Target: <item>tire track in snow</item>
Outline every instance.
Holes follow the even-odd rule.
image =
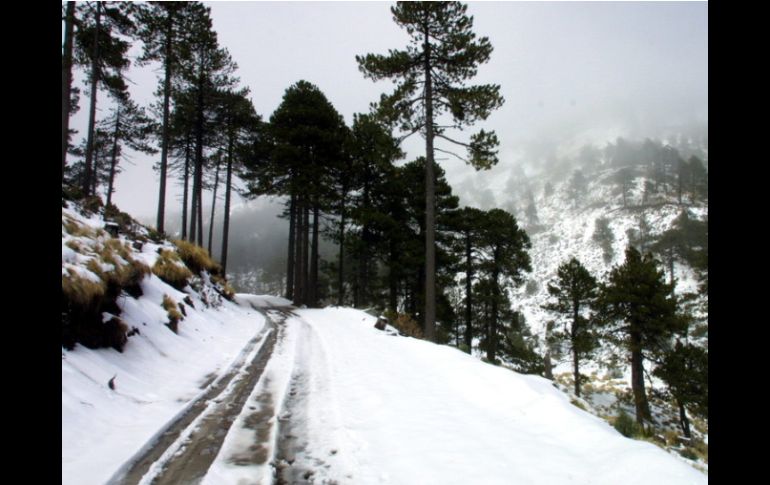
[[[313,373],[317,370],[325,371],[329,369],[317,369],[312,365],[311,354],[313,350],[322,351],[318,337],[312,327],[301,316],[294,314],[298,327],[299,338],[295,360],[290,380],[279,411],[273,465],[273,482],[277,485],[312,484],[319,483],[332,485],[338,482],[323,477],[331,465],[318,455],[323,454],[323,450],[311,449],[308,434],[309,408],[310,404],[309,399],[312,390]],[[337,452],[333,449],[332,454]]]
[[[273,351],[280,322],[276,323],[267,315],[264,309],[252,307],[266,315],[265,326],[244,348],[235,364],[201,396],[192,402],[185,411],[167,425],[141,450],[108,481],[108,485],[133,485],[139,483],[166,484],[195,483],[200,481],[216,456],[229,427],[240,411],[252,388],[256,385]],[[260,347],[250,362],[245,361],[261,341]]]

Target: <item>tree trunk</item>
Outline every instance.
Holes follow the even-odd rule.
[[[198,209],[202,207],[201,199],[202,193],[203,147],[203,79],[202,70],[199,74],[197,92],[195,133],[196,141],[195,166],[195,170],[193,186],[193,198],[190,234],[191,239],[195,242],[197,236],[197,244],[202,246],[202,231],[198,225],[200,218],[200,223],[202,223],[201,211]]]
[[[296,210],[296,197],[293,193],[290,198],[289,207],[289,236],[288,247],[287,270],[286,299],[292,301],[294,297],[294,278],[295,256]]]
[[[302,269],[303,304],[308,305],[310,298],[310,277],[309,279],[310,261],[310,208],[306,199],[303,209],[303,244]]]
[[[109,175],[108,188],[106,196],[106,206],[111,205],[111,198],[113,191],[114,181],[117,163],[117,156],[119,137],[120,115],[120,106],[117,107],[115,126],[113,136],[113,144],[111,156],[110,171]]]
[[[160,182],[157,221],[157,231],[163,235],[165,229],[164,225],[165,219],[165,202],[167,171],[167,164],[169,137],[169,118],[171,90],[172,64],[171,57],[173,30],[173,15],[171,11],[168,11],[166,21],[165,44],[164,74],[163,105],[161,147]]]
[[[396,313],[398,308],[398,291],[397,274],[395,270],[397,254],[396,255],[397,248],[392,236],[389,242],[389,273],[388,277],[389,295],[389,307],[392,312]]]
[[[197,245],[203,248],[203,193],[202,174],[201,179],[199,183],[198,192],[198,230]]]
[[[66,164],[66,158],[69,142],[69,121],[71,105],[72,65],[73,39],[74,21],[75,5],[75,1],[68,1],[66,9],[64,42],[62,60],[62,156],[62,183],[64,180],[64,175]]]
[[[470,233],[466,231],[466,297],[465,320],[466,327],[465,330],[465,343],[468,349],[467,351],[470,355],[472,352],[472,278],[473,274],[472,261],[472,243]]]
[[[214,185],[212,193],[212,201],[210,215],[210,221],[208,237],[208,243],[207,248],[209,255],[213,255],[212,248],[213,232],[215,216],[216,196],[217,196],[218,180],[220,168],[220,164],[218,161],[215,168],[215,176]]]
[[[491,312],[489,336],[489,343],[487,357],[490,363],[495,363],[496,356],[497,342],[498,297],[500,292],[498,279],[497,260],[497,251],[495,251],[494,259],[495,263],[495,268],[492,275],[493,287],[493,296],[491,304]]]
[[[188,131],[186,138],[185,149],[184,174],[183,189],[182,226],[182,234],[181,236],[183,240],[188,240],[187,229],[189,190],[189,177],[191,133]]]
[[[358,299],[362,307],[367,307],[371,301],[369,287],[369,256],[367,250],[370,244],[370,240],[368,224],[364,224],[362,228],[361,241],[362,242],[357,271],[358,275]]]
[[[353,308],[359,308],[360,306],[360,269],[360,258],[354,262],[353,281],[353,285],[352,289],[353,295]]]
[[[544,377],[550,380],[554,379],[552,371],[553,367],[550,354],[550,349],[547,349],[544,358]]]
[[[229,239],[230,208],[231,202],[233,153],[234,139],[231,137],[228,149],[228,158],[226,176],[225,199],[225,204],[224,215],[221,264],[223,273],[226,277],[227,262]]]
[[[310,281],[309,286],[310,290],[309,299],[309,306],[313,308],[318,308],[318,280],[319,246],[319,210],[318,203],[314,201],[313,214],[312,243],[311,250],[310,273]]]
[[[668,262],[670,278],[670,284],[672,287],[672,292],[675,285],[674,260],[673,247],[670,247],[668,253],[669,251],[668,258]]]
[[[97,2],[96,19],[96,26],[94,36],[91,81],[90,105],[89,111],[88,131],[85,158],[85,164],[83,178],[83,194],[85,198],[91,195],[93,152],[97,95],[99,80],[99,34],[101,26],[101,2]]]
[[[297,306],[302,305],[302,263],[303,219],[303,200],[302,196],[297,196],[297,204],[295,208],[296,225],[295,234],[296,240],[295,247],[296,257],[295,255],[294,278],[294,301]]]
[[[425,91],[426,152],[425,183],[426,210],[425,219],[425,304],[424,327],[426,341],[436,341],[435,322],[436,307],[435,286],[435,245],[434,168],[433,141],[434,143],[431,65],[430,59],[431,51],[426,18],[424,29],[424,57]]]
[[[342,195],[340,207],[340,226],[339,239],[340,243],[339,250],[338,279],[338,300],[337,302],[338,306],[342,306],[344,301],[344,244],[346,215],[345,206],[345,194]],[[346,192],[344,188],[342,192]]]
[[[632,387],[634,398],[637,421],[641,426],[645,420],[651,421],[651,414],[645,391],[643,360],[641,349],[641,336],[634,332],[630,335],[631,341]]]
[[[687,417],[685,408],[682,402],[677,400],[678,405],[680,414],[680,423],[682,427],[683,432],[686,438],[691,438],[690,425],[688,417]]]
[[[577,301],[573,301],[573,321],[571,329],[571,342],[573,358],[574,387],[576,396],[580,398],[580,383],[579,360],[577,345],[576,344],[578,332],[579,318],[579,304]]]

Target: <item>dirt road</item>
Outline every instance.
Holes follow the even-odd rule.
[[[164,427],[152,440],[111,478],[109,485],[126,485],[143,484],[162,485],[199,484],[219,452],[226,436],[236,418],[244,412],[246,405],[251,413],[246,415],[244,426],[255,431],[257,440],[228,460],[235,465],[262,465],[273,457],[274,483],[301,483],[312,477],[312,472],[292,467],[295,454],[302,448],[298,436],[301,431],[292,419],[294,398],[302,387],[301,372],[292,375],[291,387],[287,395],[280,400],[265,390],[256,397],[259,407],[247,404],[248,398],[258,384],[263,388],[269,389],[261,379],[270,379],[263,373],[275,350],[284,340],[286,318],[292,315],[292,307],[254,308],[265,315],[266,324],[262,331],[246,345],[235,364],[221,378],[206,384],[211,386],[207,392],[189,405],[186,411]],[[272,432],[277,418],[277,433]],[[275,409],[275,402],[280,402],[280,409]]]

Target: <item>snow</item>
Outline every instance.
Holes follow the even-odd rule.
[[[286,320],[285,333],[254,390],[228,435],[203,484],[270,483],[279,416],[289,417],[306,441],[294,464],[312,469],[318,483],[335,480],[341,484],[465,484],[469,483],[684,484],[708,483],[706,476],[651,444],[624,438],[601,419],[579,410],[547,380],[488,365],[453,348],[374,330],[375,317],[346,307],[320,310],[298,310]],[[131,338],[123,354],[108,349],[90,350],[79,346],[73,351],[62,351],[62,484],[103,484],[170,420],[204,391],[199,387],[208,375],[224,373],[243,347],[264,325],[263,317],[249,308],[252,304],[263,307],[283,300],[273,297],[239,294],[238,305],[227,302],[219,309],[204,309],[198,299],[175,335],[163,325],[162,295],[182,296],[153,276],[143,281],[144,297],[125,299],[121,318],[140,329],[142,334]],[[260,406],[275,408],[267,441],[268,461],[254,466],[234,466],[231,459],[258,441],[254,431],[245,427],[245,418]],[[300,389],[287,413],[288,390],[292,382],[300,382]],[[116,374],[116,391],[110,391],[105,383]],[[265,391],[275,399],[271,402],[256,401]]]
[[[234,300],[239,304],[246,306],[251,306],[255,308],[266,308],[278,306],[287,306],[292,304],[292,302],[284,298],[270,295],[256,295],[241,293],[235,295]]]
[[[573,406],[547,379],[523,375],[484,363],[455,349],[405,337],[392,336],[373,328],[376,318],[357,310],[337,308],[320,310],[296,310],[297,317],[288,319],[282,350],[277,350],[260,386],[271,389],[274,396],[285,396],[291,377],[301,379],[303,387],[291,409],[291,420],[299,420],[306,442],[293,465],[313,470],[315,483],[345,483],[496,484],[520,483],[537,484],[567,483],[590,484],[707,484],[706,476],[649,443],[624,438],[607,423]],[[242,424],[247,411],[236,422],[203,484],[238,483],[243,479],[260,477],[267,482],[268,466],[239,467],[232,464],[232,457],[254,440],[253,432]],[[249,403],[263,390],[256,388]]]
[[[160,304],[165,293],[178,302],[188,295],[177,291],[151,274],[142,283],[144,295],[138,299],[123,297],[118,300],[123,311],[120,317],[129,327],[137,327],[141,333],[130,338],[122,354],[112,349],[92,350],[79,345],[72,351],[62,350],[62,483],[84,485],[104,483],[166,423],[185,410],[187,406],[208,388],[205,384],[226,371],[237,358],[242,348],[264,326],[264,316],[226,301],[218,308],[206,308],[201,300],[192,295],[195,309],[186,306],[187,317],[179,323],[179,335],[175,334],[165,326],[167,314]],[[106,383],[115,375],[115,390],[110,390]]]

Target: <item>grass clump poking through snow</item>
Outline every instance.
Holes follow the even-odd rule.
[[[222,275],[222,270],[221,266],[212,260],[207,251],[207,250],[190,242],[182,240],[173,240],[172,242],[177,246],[179,255],[184,263],[195,273],[199,274],[204,270],[213,275]]]
[[[624,436],[631,438],[640,437],[644,435],[644,431],[640,426],[633,418],[623,411],[621,411],[619,415],[614,420],[613,427]]]
[[[178,322],[182,320],[183,317],[179,310],[177,305],[172,298],[164,294],[163,300],[161,305],[166,311],[168,315],[169,321],[167,325],[174,333],[178,333]]]
[[[115,287],[118,293],[123,290],[135,297],[141,296],[142,292],[140,284],[144,277],[150,273],[150,268],[132,258],[130,251],[126,245],[118,239],[111,238],[106,240],[98,254],[103,262],[111,266],[110,270],[102,272],[101,276],[109,287]]]
[[[165,282],[176,289],[181,290],[188,284],[188,279],[192,277],[192,273],[181,261],[178,254],[171,250],[161,249],[160,254],[155,263],[152,269],[153,273]]]
[[[62,274],[62,291],[63,297],[68,299],[71,303],[86,307],[88,306],[104,295],[106,288],[102,281],[97,278],[90,278],[80,274],[71,269],[67,269],[67,275]]]
[[[420,339],[423,339],[423,331],[418,322],[413,319],[410,315],[402,313],[396,313],[389,311],[385,313],[385,315],[391,325],[397,329],[401,334]]]

